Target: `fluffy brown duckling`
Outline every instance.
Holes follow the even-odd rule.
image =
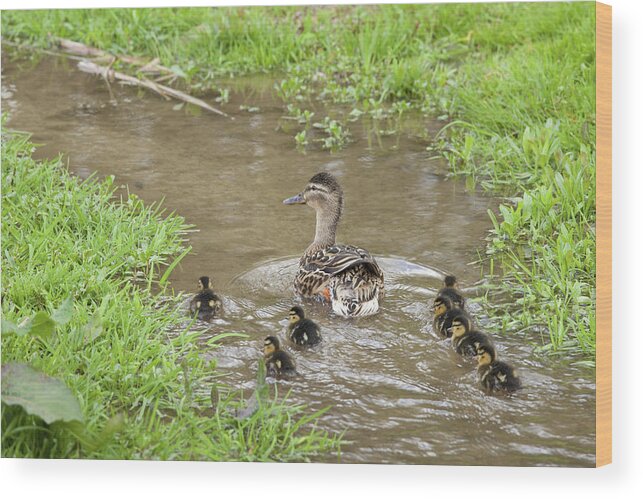
[[[471,318],[464,310],[457,307],[451,299],[446,294],[435,298],[433,305],[434,318],[433,321],[433,328],[436,333],[445,338],[451,337],[451,333],[449,330],[452,325],[453,318],[458,315],[463,314],[472,322]]]
[[[270,376],[279,378],[284,377],[292,377],[296,375],[296,366],[294,361],[290,355],[284,351],[280,349],[280,343],[277,337],[273,336],[267,336],[264,341],[263,353],[264,353],[267,374]]]
[[[322,340],[319,327],[316,323],[309,319],[305,318],[305,314],[303,308],[299,306],[294,306],[290,309],[288,318],[289,322],[288,329],[288,333],[289,337],[295,344],[303,346],[312,346],[318,344]]]
[[[505,362],[496,360],[496,352],[494,346],[485,345],[481,345],[477,348],[478,374],[481,385],[485,390],[489,394],[497,392],[513,393],[522,387],[521,382],[512,366]]]
[[[436,297],[446,296],[451,299],[454,305],[459,308],[464,308],[465,302],[465,298],[456,287],[457,282],[456,277],[452,275],[447,275],[444,280],[444,287],[439,290]]]
[[[458,354],[465,356],[477,356],[477,349],[481,346],[489,346],[493,348],[493,343],[490,337],[486,334],[472,329],[472,323],[468,314],[461,309],[452,319],[450,328],[448,330],[451,334],[452,345]]]
[[[190,303],[190,313],[193,315],[197,314],[199,320],[209,321],[214,317],[221,314],[222,308],[222,300],[213,292],[210,278],[207,276],[201,276],[198,281],[198,292],[192,299]]]

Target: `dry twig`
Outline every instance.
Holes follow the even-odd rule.
[[[140,79],[114,70],[109,67],[101,66],[88,60],[81,60],[78,64],[78,68],[84,72],[101,76],[108,81],[112,81],[117,80],[128,84],[146,88],[153,91],[166,98],[171,97],[202,108],[225,117],[230,117],[228,114],[213,107],[200,99],[191,96],[185,93],[146,79]]]

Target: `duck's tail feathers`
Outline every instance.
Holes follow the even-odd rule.
[[[342,282],[336,282],[331,288],[330,299],[334,313],[346,317],[353,317],[373,315],[378,312],[379,308],[380,288],[377,284],[364,279],[362,276],[356,275],[353,279],[345,280]]]

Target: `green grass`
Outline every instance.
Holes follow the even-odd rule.
[[[239,421],[232,416],[241,399],[239,392],[218,382],[215,365],[202,360],[196,342],[199,333],[186,330],[175,336],[166,333],[182,319],[173,298],[160,304],[149,290],[163,280],[162,271],[184,253],[186,225],[181,217],[164,213],[158,205],[146,206],[134,194],[118,200],[111,179],[80,181],[68,174],[59,160],[37,162],[32,159],[33,146],[26,135],[3,130],[2,153],[2,318],[16,324],[38,312],[51,313],[69,297],[73,299],[73,316],[50,338],[2,334],[2,362],[25,361],[42,372],[64,381],[80,402],[87,434],[80,437],[63,424],[47,424],[18,407],[2,405],[2,457],[134,459],[191,459],[285,461],[308,460],[317,455],[338,452],[339,440],[315,428],[316,415],[302,407],[292,407],[279,396],[265,401],[254,415]],[[222,395],[213,408],[210,393],[214,387]],[[108,439],[100,437],[111,432],[117,426],[119,430]]]
[[[444,120],[447,125],[431,146],[450,163],[451,172],[507,200],[491,217],[494,226],[485,249],[481,249],[483,267],[490,276],[494,292],[510,295],[515,306],[490,307],[499,326],[508,333],[527,331],[541,335],[546,349],[555,352],[582,352],[590,361],[595,355],[595,75],[594,2],[524,4],[526,3],[292,7],[104,10],[4,12],[2,23],[4,38],[44,47],[52,43],[47,34],[69,38],[113,52],[160,58],[163,64],[180,68],[193,92],[218,89],[221,76],[268,71],[277,73],[275,91],[295,118],[310,116],[317,102],[344,104],[334,115],[300,119],[293,143],[302,149],[314,146],[309,139],[311,126],[324,130],[321,146],[333,150],[350,140],[348,125],[356,116],[393,128],[410,109]]]

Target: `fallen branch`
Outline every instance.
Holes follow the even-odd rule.
[[[201,100],[167,86],[161,85],[147,79],[141,79],[119,72],[115,71],[109,67],[101,66],[90,61],[86,60],[82,60],[77,64],[80,71],[101,76],[108,81],[118,80],[128,84],[149,89],[166,98],[171,97],[184,102],[192,104],[222,116],[234,119],[224,112],[213,107]]]
[[[96,48],[85,45],[81,43],[66,39],[60,38],[55,39],[58,46],[63,50],[68,53],[84,57],[109,58],[119,59],[128,64],[139,66],[141,72],[166,73],[177,76],[183,76],[174,70],[159,64],[158,57],[151,62],[141,58],[127,55],[115,55]]]
[[[75,60],[83,60],[84,58],[80,56],[75,55],[68,53],[62,54],[58,51],[48,50],[36,45],[21,42],[21,43],[16,42],[8,40],[2,39],[1,41],[2,45],[6,45],[20,49],[26,49],[39,52],[45,54],[58,57],[64,56],[70,59]]]

